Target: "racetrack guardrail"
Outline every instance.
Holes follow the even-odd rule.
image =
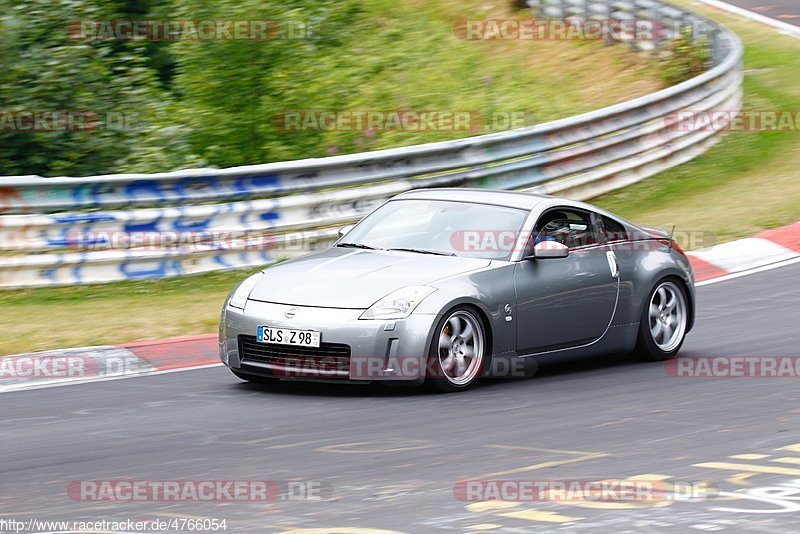
[[[337,227],[354,221],[394,194],[419,187],[464,186],[519,190],[585,199],[638,181],[697,156],[720,139],[723,128],[674,128],[673,120],[678,112],[694,112],[701,127],[705,111],[741,109],[743,45],[733,33],[693,13],[653,0],[529,0],[536,16],[579,19],[605,18],[658,20],[665,28],[687,28],[697,38],[707,38],[713,55],[708,70],[695,78],[648,95],[591,112],[529,127],[456,140],[348,155],[220,169],[196,169],[162,173],[49,178],[26,176],[0,178],[0,288],[73,284],[169,276],[266,264],[327,244],[334,238]],[[151,248],[132,238],[129,246],[114,246],[112,235],[163,235],[192,235],[195,242],[178,241]],[[630,43],[642,49],[653,49],[680,32],[662,32],[658,41]]]

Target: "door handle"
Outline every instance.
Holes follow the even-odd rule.
[[[607,251],[606,254],[609,266],[611,272],[612,278],[617,279],[619,276],[619,265],[615,253],[612,251]]]

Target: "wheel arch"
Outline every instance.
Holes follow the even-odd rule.
[[[648,286],[647,292],[644,294],[640,304],[638,317],[642,317],[645,309],[649,304],[649,296],[658,285],[665,281],[670,280],[677,282],[682,289],[687,300],[688,317],[686,331],[687,334],[693,327],[695,319],[695,295],[689,282],[680,274],[676,272],[670,272],[654,278]]]
[[[494,331],[490,317],[490,313],[484,304],[477,300],[466,298],[462,298],[451,301],[443,307],[439,316],[443,317],[451,313],[457,308],[468,308],[473,311],[481,322],[484,329],[484,333],[486,340],[486,351],[485,358],[490,358],[494,353]],[[432,339],[436,339],[436,333],[433,331]],[[438,321],[433,325],[436,328]]]

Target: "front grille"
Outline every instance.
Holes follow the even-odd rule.
[[[325,378],[345,378],[349,377],[351,350],[350,345],[334,343],[321,343],[319,348],[262,343],[258,342],[256,336],[239,335],[238,339],[241,362],[243,366],[252,365],[273,376],[295,376]]]

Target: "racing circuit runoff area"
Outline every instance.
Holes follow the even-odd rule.
[[[488,380],[459,395],[435,395],[416,389],[294,383],[259,386],[238,381],[222,366],[120,380],[102,381],[2,394],[2,499],[4,532],[39,525],[39,531],[104,528],[132,531],[137,520],[166,533],[191,524],[196,531],[326,533],[543,532],[795,532],[800,530],[800,440],[797,377],[680,375],[669,362],[635,363],[622,355],[540,369],[532,378]],[[795,329],[800,308],[800,262],[705,283],[698,288],[698,318],[679,357],[762,357],[798,359]],[[75,521],[61,529],[39,523],[10,524],[9,521]]]

